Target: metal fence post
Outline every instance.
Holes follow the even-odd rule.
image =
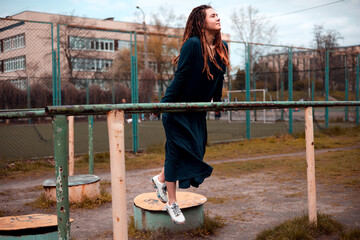
[[[311,101],[314,101],[315,95],[315,80],[316,82],[315,77],[315,72],[313,72],[312,88],[311,97]],[[314,117],[314,107],[312,110],[312,114]]]
[[[27,108],[30,109],[31,107],[31,88],[29,78],[27,80]],[[31,124],[31,118],[29,118],[28,121],[29,124]]]
[[[89,163],[89,174],[94,174],[94,163],[93,144],[93,115],[89,115],[88,118],[88,145]],[[86,103],[89,104],[90,95],[89,94],[89,82],[87,82],[86,95]]]
[[[281,90],[280,97],[281,101],[284,101],[283,95],[284,89],[284,82],[282,78],[281,79]],[[281,121],[284,121],[284,110],[285,109],[281,108]],[[282,76],[282,73],[281,74]]]
[[[356,101],[359,101],[359,54],[357,54],[357,58],[356,73]],[[359,125],[359,106],[356,106],[356,125]]]
[[[292,49],[290,46],[288,49],[288,99],[289,97],[288,101],[292,101],[293,99],[293,75],[292,56]],[[292,134],[293,130],[293,123],[292,112],[292,108],[290,108],[288,109],[289,115],[289,134]]]
[[[135,31],[134,34],[134,39],[132,52],[131,61],[131,89],[132,103],[138,103],[138,84],[137,71],[138,73],[137,66],[137,35]],[[133,140],[133,151],[135,154],[138,150],[139,145],[138,132],[138,114],[132,114],[132,120]]]
[[[246,63],[245,67],[246,75],[246,80],[245,84],[246,90],[246,101],[249,102],[250,100],[250,48],[248,43],[246,44],[245,42],[245,59]],[[250,110],[246,110],[246,138],[249,140],[251,137],[251,125],[250,127],[251,121],[250,123],[251,118],[250,114]]]
[[[55,105],[60,106],[61,104],[61,72],[60,67],[61,69],[60,60],[60,29],[60,24],[58,24],[57,27],[57,70],[57,79],[56,83],[57,89],[57,104]]]
[[[70,232],[69,209],[69,203],[68,180],[68,174],[67,151],[67,120],[65,115],[56,115],[53,119],[54,146],[55,169],[56,175],[56,187],[57,209],[57,213],[58,229],[59,239],[64,240],[70,239]]]
[[[326,50],[326,54],[325,59],[326,62],[325,67],[325,93],[326,101],[329,101],[329,50]],[[328,128],[329,126],[329,110],[327,106],[325,109],[325,127]]]
[[[312,107],[306,107],[305,110],[305,126],[306,146],[306,150],[307,172],[307,177],[308,199],[308,207],[309,219],[310,223],[317,225],[317,221],[316,198],[316,193],[315,170],[315,162],[314,145],[314,141],[313,122]]]
[[[109,138],[110,156],[111,178],[112,200],[112,211],[113,233],[113,240],[128,240],[127,220],[126,199],[125,163],[125,139],[124,116],[124,112],[115,110],[107,113],[108,131]]]
[[[88,142],[89,160],[89,174],[94,174],[94,161],[93,144],[93,115],[89,116],[88,117]]]
[[[346,54],[344,57],[345,78],[345,101],[348,101],[348,85],[347,70],[347,63]],[[345,106],[345,122],[348,122],[348,108],[349,107]]]

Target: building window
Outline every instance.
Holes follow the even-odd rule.
[[[118,43],[118,49],[124,48],[129,49],[130,49],[130,41],[117,40],[119,41],[117,41]]]
[[[2,40],[3,44],[3,49],[0,49],[4,52],[17,49],[20,48],[24,48],[25,46],[25,36],[24,34],[20,34],[20,35],[13,36]]]
[[[72,69],[75,71],[93,71],[106,72],[108,68],[110,68],[113,62],[113,60],[105,59],[92,59],[78,58],[74,58],[71,60],[72,64]]]
[[[99,79],[74,79],[74,84],[75,88],[80,89],[85,89],[89,86],[95,84],[93,85],[98,85],[101,89],[106,90],[110,89],[109,88],[108,84],[109,80]]]
[[[11,83],[16,87],[22,90],[26,90],[27,88],[27,80],[25,79],[13,79],[15,80],[10,80]]]
[[[150,68],[156,73],[158,73],[157,62],[149,62],[149,68]]]
[[[102,39],[88,38],[84,37],[70,36],[69,40],[70,44],[70,49],[79,50],[88,50],[103,51],[114,52],[114,40],[108,39]]]
[[[24,70],[25,68],[25,56],[20,56],[22,57],[17,57],[9,59],[7,59],[3,61],[4,67],[4,72],[10,72],[20,70]]]

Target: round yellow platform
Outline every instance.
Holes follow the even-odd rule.
[[[152,192],[148,193],[144,193],[137,196],[134,200],[134,204],[139,207],[146,210],[155,211],[163,211],[165,204],[160,201],[157,197],[156,193],[155,192]],[[176,192],[177,199],[180,209],[184,209],[202,205],[207,201],[206,197],[202,195],[190,192],[180,192]]]
[[[0,219],[0,231],[12,231],[26,229],[34,229],[38,228],[47,227],[57,226],[57,215],[41,214],[31,214],[29,215],[12,216],[2,217]],[[72,219],[70,219],[70,223],[71,222],[75,221]]]

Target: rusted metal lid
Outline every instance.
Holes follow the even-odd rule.
[[[150,192],[152,193],[144,193],[137,196],[134,200],[134,204],[138,207],[146,210],[155,211],[164,211],[164,208],[165,204],[160,201],[157,197],[156,193],[154,192]],[[189,208],[197,206],[202,205],[207,201],[206,197],[202,195],[190,192],[181,192],[177,191],[176,194],[177,201],[181,209]]]
[[[100,179],[98,176],[89,174],[85,174],[81,175],[77,175],[69,176],[68,180],[68,184],[69,188],[71,186],[83,185],[87,184],[94,183],[100,180]],[[52,179],[48,179],[42,182],[43,187],[55,187],[56,185],[56,179],[54,178]]]
[[[12,216],[2,217],[0,219],[0,231],[11,231],[27,229],[34,229],[38,228],[47,227],[57,226],[57,215],[41,214],[31,214],[29,215]],[[72,222],[75,220],[70,218],[70,222]]]

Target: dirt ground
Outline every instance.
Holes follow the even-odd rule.
[[[278,176],[270,173],[257,173],[255,174],[246,174],[235,178],[226,178],[214,175],[207,179],[198,189],[192,188],[188,190],[203,195],[209,198],[220,198],[226,201],[218,203],[210,201],[205,204],[205,210],[212,216],[221,216],[225,221],[226,225],[215,234],[207,239],[254,239],[259,232],[290,218],[307,212],[307,182],[296,178],[290,181],[278,181]],[[360,226],[360,191],[340,186],[333,186],[317,184],[317,210],[323,213],[330,214],[336,219],[349,226]],[[18,215],[45,212],[39,209],[33,209],[25,204],[33,201],[40,196],[41,192],[42,181],[54,176],[50,174],[37,179],[30,177],[26,179],[3,181],[0,186],[0,210],[7,215]],[[75,219],[71,227],[71,237],[76,240],[89,239],[111,239],[112,229],[112,215],[111,202],[95,210],[77,209],[70,209],[70,217]],[[133,215],[133,199],[139,194],[154,191],[149,179],[159,171],[159,169],[128,171],[126,176],[128,217]],[[104,181],[110,182],[110,174],[106,173],[96,174]],[[56,214],[56,210],[50,213]]]

